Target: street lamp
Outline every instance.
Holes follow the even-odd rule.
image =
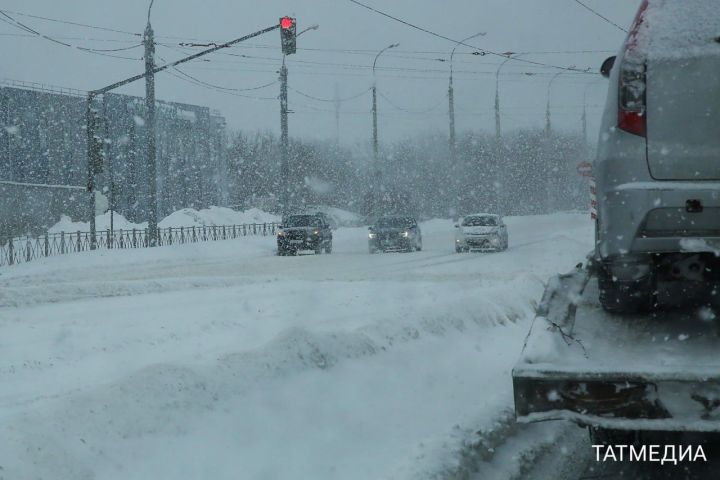
[[[591,82],[585,86],[583,94],[583,105],[582,120],[582,124],[583,140],[586,147],[588,143],[587,136],[587,102],[586,98],[589,87],[593,86],[598,84]]]
[[[553,83],[555,79],[567,71],[560,71],[553,76],[548,84],[547,92],[546,115],[546,122],[545,133],[548,138],[551,133],[551,121],[550,102],[550,98],[551,88]]]
[[[449,102],[449,122],[450,120],[449,133],[450,136],[449,141],[451,159],[455,164],[456,142],[455,125],[454,102],[453,73],[453,62],[454,54],[458,46],[459,46],[465,42],[480,36],[484,36],[486,32],[478,32],[456,43],[451,52],[450,59],[450,70],[448,94]]]
[[[501,136],[501,127],[500,108],[499,85],[499,75],[502,68],[506,63],[512,59],[516,59],[523,55],[522,53],[518,54],[514,57],[512,57],[516,52],[506,52],[502,54],[508,57],[502,62],[501,62],[496,71],[496,78],[495,101],[495,112],[496,134],[496,139],[499,140]]]
[[[377,115],[377,99],[376,78],[375,71],[378,59],[384,52],[390,49],[398,47],[400,43],[395,43],[390,45],[389,45],[378,52],[374,59],[372,70],[373,75],[372,98],[373,136],[373,155],[376,180],[376,184],[375,188],[380,189],[381,172],[379,162],[378,134]],[[373,201],[377,201],[377,198],[373,198]],[[380,214],[377,211],[373,213]],[[376,202],[378,206],[380,202]]]
[[[374,59],[372,71],[373,73],[373,85],[372,89],[373,95],[373,105],[372,109],[373,113],[373,151],[376,164],[378,160],[378,141],[377,118],[377,101],[376,80],[376,76],[375,72],[378,59],[382,54],[389,49],[395,48],[399,46],[399,43],[395,43],[384,48],[378,52]]]
[[[308,27],[297,34],[296,37],[298,37],[303,34],[311,30],[318,30],[320,25],[316,24],[309,27]]]

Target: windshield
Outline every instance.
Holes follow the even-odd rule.
[[[474,216],[472,217],[466,217],[463,221],[462,226],[498,226],[498,221],[497,217],[487,216]]]
[[[284,221],[283,226],[286,227],[303,227],[316,226],[320,224],[320,220],[316,216],[306,215],[290,216]]]
[[[720,461],[666,464],[597,458],[594,447],[627,446],[666,442],[665,431],[683,431],[673,442],[720,448],[706,432],[720,430],[720,273],[720,0],[650,0],[646,16],[632,26],[641,0],[347,0],[337,1],[137,0],[3,0],[0,8],[0,480],[507,480],[653,478],[643,467],[667,468],[663,478],[720,478]],[[616,59],[609,79],[600,77],[599,67],[608,57]],[[680,452],[653,448],[659,459]],[[708,470],[692,475],[694,463]]]
[[[406,228],[411,227],[414,223],[413,219],[408,217],[385,217],[377,220],[376,226],[380,228]]]

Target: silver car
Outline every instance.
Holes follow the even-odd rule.
[[[457,253],[466,252],[473,250],[480,250],[485,251],[489,250],[500,251],[508,249],[508,239],[507,228],[500,215],[482,213],[464,216],[456,226],[455,236],[455,250]]]
[[[717,13],[717,0],[643,1],[631,30],[618,55],[607,59],[600,71],[609,78],[608,96],[603,118],[594,170],[597,188],[596,257],[599,261],[600,301],[606,310],[614,312],[646,311],[660,302],[698,295],[706,299],[720,275],[720,265],[715,254],[720,250],[720,17]]]

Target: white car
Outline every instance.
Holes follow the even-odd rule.
[[[459,223],[455,225],[455,250],[457,253],[466,252],[473,250],[480,250],[485,251],[489,250],[502,251],[508,249],[508,237],[507,228],[500,215],[480,213],[463,217]]]

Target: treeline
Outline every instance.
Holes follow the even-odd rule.
[[[451,156],[445,132],[417,135],[381,146],[379,160],[375,162],[368,141],[344,148],[331,141],[291,140],[288,172],[282,172],[279,137],[269,132],[227,133],[223,117],[204,107],[159,101],[157,131],[157,186],[160,217],[185,207],[201,208],[216,205],[244,208],[256,206],[276,213],[284,177],[287,181],[291,208],[299,211],[310,205],[330,205],[370,216],[383,213],[409,213],[422,217],[446,217],[481,211],[523,215],[589,207],[586,181],[577,175],[576,164],[590,157],[587,146],[579,136],[562,132],[545,133],[539,129],[510,132],[500,140],[486,132],[469,132],[458,136],[456,152]],[[85,102],[81,96],[0,86],[0,180],[22,183],[82,186],[86,184],[86,133],[84,129]],[[104,168],[97,180],[98,189],[114,199],[114,209],[135,223],[147,220],[149,176],[147,172],[145,115],[143,99],[121,95],[108,95],[95,105],[104,121],[101,133],[107,137]],[[90,214],[86,192],[4,185],[0,190],[0,236],[41,232],[65,214],[76,220],[86,220]]]
[[[553,132],[549,137],[540,129],[511,132],[498,142],[493,134],[469,133],[459,136],[455,157],[450,154],[446,135],[441,134],[419,135],[386,145],[382,150],[377,165],[362,145],[354,149],[340,148],[331,142],[307,142],[296,140],[291,143],[288,179],[292,207],[299,210],[308,205],[325,204],[349,209],[364,214],[402,212],[427,217],[447,217],[482,211],[497,212],[508,215],[542,214],[554,211],[589,208],[587,181],[577,175],[576,164],[589,158],[588,147],[578,135]],[[279,139],[271,133],[238,133],[233,136],[228,152],[228,197],[233,205],[256,206],[268,209],[276,208],[282,178]]]

